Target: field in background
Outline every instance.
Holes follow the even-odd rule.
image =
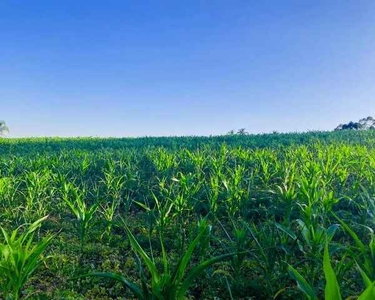
[[[34,232],[33,244],[47,236],[52,238],[40,258],[45,258],[21,289],[20,298],[39,299],[134,299],[137,292],[113,279],[82,276],[96,272],[108,272],[120,274],[138,286],[143,295],[148,291],[157,296],[148,299],[168,299],[168,293],[175,288],[179,292],[172,297],[195,299],[301,299],[306,295],[312,299],[337,299],[340,292],[343,299],[366,292],[372,297],[375,274],[375,131],[351,132],[314,132],[302,134],[276,134],[241,136],[116,139],[83,138],[75,139],[46,138],[24,139],[0,139],[0,225],[8,234],[24,223],[29,224],[49,215]],[[13,293],[5,274],[0,272],[0,298]],[[0,256],[0,268],[6,264],[7,255]],[[199,273],[198,279],[191,275],[195,269]],[[186,262],[186,270],[180,271],[182,262]],[[7,244],[6,239],[0,236],[0,243]],[[186,291],[180,289],[186,283]]]

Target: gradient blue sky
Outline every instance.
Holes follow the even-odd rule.
[[[281,1],[207,1],[69,1],[23,1],[1,1],[0,6],[0,118],[6,121],[11,130],[10,136],[109,136],[198,135],[223,134],[230,130],[245,127],[250,132],[330,130],[340,123],[375,114],[375,0]]]

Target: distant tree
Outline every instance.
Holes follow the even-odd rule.
[[[238,132],[233,131],[235,130],[230,130],[228,133],[227,131],[227,135],[247,135],[249,134],[246,130],[245,128],[241,128],[236,131]]]
[[[7,127],[5,122],[4,121],[0,121],[0,135],[2,135],[6,132],[9,132],[9,128]]]
[[[344,130],[374,130],[375,128],[375,119],[373,119],[370,115],[369,117],[361,119],[357,122],[350,121],[349,123],[345,124],[341,124],[335,128],[335,131]]]
[[[237,135],[248,135],[249,134],[246,130],[245,128],[242,128],[237,131]]]

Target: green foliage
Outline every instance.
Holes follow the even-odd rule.
[[[139,268],[142,285],[138,286],[119,274],[111,273],[93,273],[88,276],[93,276],[113,279],[119,281],[127,288],[139,299],[157,299],[161,300],[174,299],[184,299],[189,288],[197,277],[206,269],[212,265],[232,256],[234,254],[225,254],[205,260],[187,272],[187,268],[192,259],[193,253],[199,242],[203,239],[206,232],[207,226],[207,222],[200,222],[199,231],[197,237],[191,242],[183,256],[179,260],[176,266],[172,268],[165,249],[162,238],[160,238],[160,242],[162,251],[162,270],[159,271],[156,263],[146,252],[140,245],[128,228],[126,228],[127,233],[132,249],[141,259],[147,268],[151,277],[150,282],[147,280],[145,272],[141,266]]]
[[[72,212],[75,216],[77,222],[75,226],[79,235],[81,251],[85,250],[84,249],[84,245],[85,239],[89,229],[93,226],[94,215],[97,210],[99,203],[95,203],[95,204],[89,207],[83,198],[85,196],[80,191],[71,184],[65,182],[64,189],[64,194],[63,199]]]
[[[50,257],[47,263],[38,264],[38,270],[27,277],[19,296],[30,299],[96,299],[143,298],[236,299],[299,299],[302,293],[311,299],[348,299],[369,299],[373,297],[375,277],[375,131],[312,132],[304,134],[236,135],[210,137],[111,139],[43,139],[0,139],[0,223],[6,234],[26,222],[31,222],[47,214],[49,218],[43,222],[43,231],[33,230],[34,245],[50,237],[46,232],[59,233],[44,253]],[[7,284],[5,273],[0,275],[0,286],[12,297],[13,290]],[[114,280],[95,280],[81,276],[88,273],[99,273]],[[17,232],[23,235],[25,227],[21,227]],[[121,219],[127,226],[118,226]]]
[[[340,300],[342,299],[339,285],[337,279],[336,275],[331,265],[329,254],[328,246],[328,242],[326,242],[324,253],[323,268],[325,276],[326,281],[325,292],[325,299],[328,300]]]
[[[291,266],[289,264],[288,268],[289,274],[290,275],[292,279],[296,281],[299,289],[305,294],[308,300],[317,300],[318,298],[314,290],[300,274],[298,271]]]
[[[3,228],[1,228],[4,240],[4,243],[0,244],[0,279],[2,283],[1,290],[3,291],[5,299],[19,299],[21,291],[25,284],[30,278],[42,262],[42,258],[41,256],[53,237],[53,235],[48,235],[39,241],[34,243],[34,234],[41,224],[47,217],[43,217],[26,228],[24,232],[20,233],[21,228],[20,227],[16,229],[10,234]]]
[[[325,300],[338,300],[342,299],[340,288],[336,275],[332,267],[330,260],[328,246],[328,242],[326,242],[324,252],[323,266],[326,284],[325,287]],[[309,300],[317,300],[318,298],[314,290],[300,274],[296,269],[289,265],[288,268],[289,274],[297,283],[298,287],[305,295]],[[375,282],[367,284],[366,288],[362,294],[357,298],[363,300],[367,300],[374,299],[375,293]]]

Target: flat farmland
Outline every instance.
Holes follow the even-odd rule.
[[[344,299],[349,298],[374,299],[375,263],[375,131],[359,132],[313,132],[301,134],[271,134],[238,136],[107,139],[89,138],[65,139],[58,138],[0,139],[0,295],[1,299],[279,299]]]

